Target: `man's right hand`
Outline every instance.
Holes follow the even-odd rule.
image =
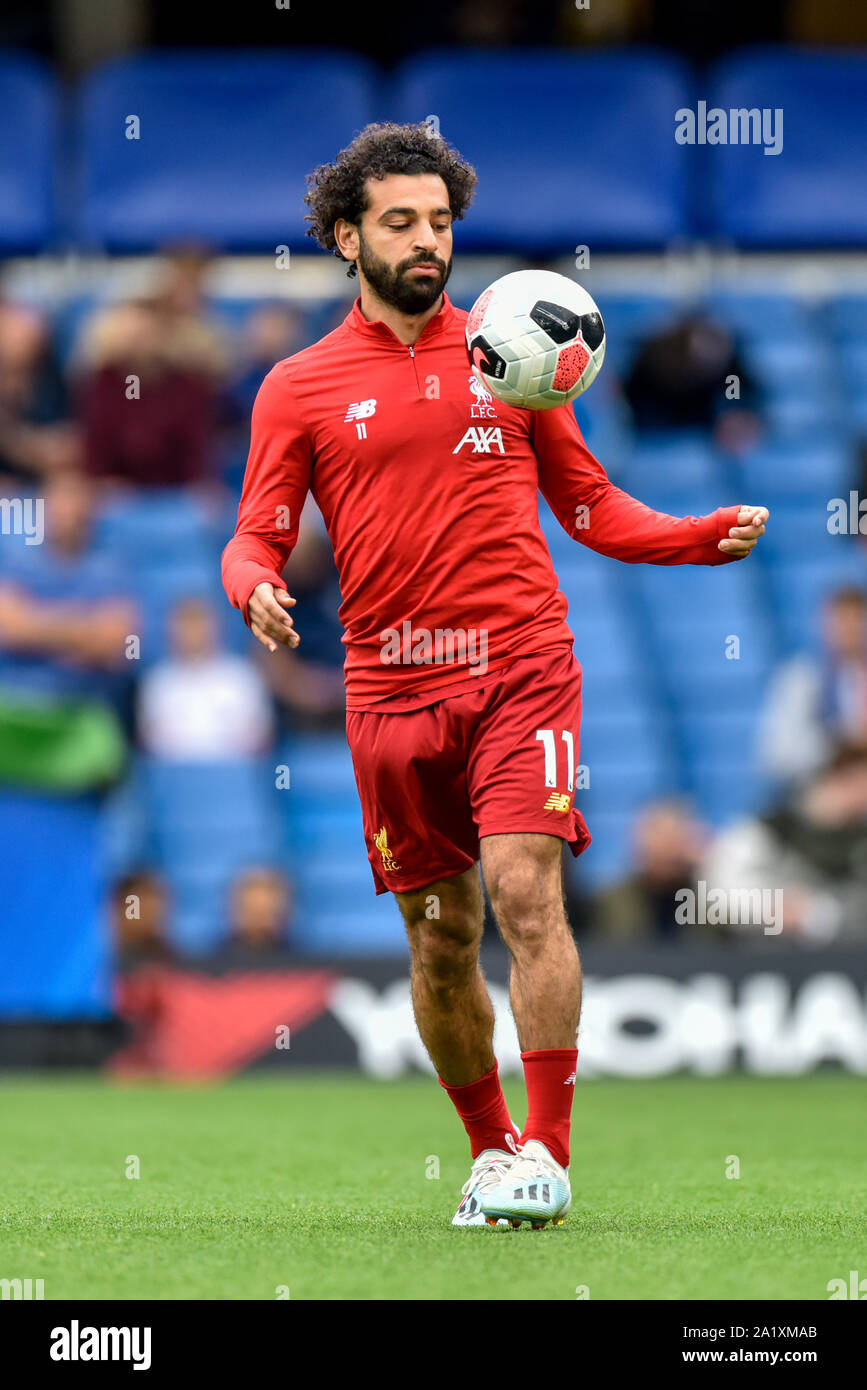
[[[256,638],[272,652],[276,651],[276,642],[294,648],[299,645],[300,639],[294,628],[293,620],[285,610],[297,602],[283,589],[276,589],[269,582],[264,582],[255,587],[249,601],[248,610],[251,630]]]

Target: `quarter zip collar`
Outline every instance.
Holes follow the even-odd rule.
[[[377,342],[383,347],[403,352],[414,351],[452,326],[456,316],[456,312],[447,294],[443,292],[443,303],[440,309],[426,324],[415,344],[408,345],[401,342],[390,327],[381,320],[373,321],[367,319],[361,311],[360,296],[355,300],[352,308],[343,322],[348,328],[373,342]]]

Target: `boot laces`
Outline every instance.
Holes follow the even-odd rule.
[[[495,1185],[511,1171],[515,1159],[504,1153],[499,1157],[493,1158],[489,1155],[481,1155],[474,1161],[469,1179],[461,1189],[463,1195],[467,1195],[473,1187],[483,1190]],[[510,1132],[506,1134],[506,1141],[512,1155],[518,1155],[518,1148],[513,1136]]]
[[[545,1160],[542,1156],[520,1153],[508,1169],[510,1180],[514,1179],[515,1183],[526,1182],[543,1177],[558,1178],[562,1175],[552,1161]]]

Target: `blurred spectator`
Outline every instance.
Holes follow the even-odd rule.
[[[635,868],[628,878],[602,891],[597,897],[590,912],[593,928],[609,939],[664,940],[684,935],[695,935],[696,927],[679,925],[675,917],[678,905],[674,897],[678,890],[695,888],[708,833],[686,804],[673,798],[652,803],[640,810],[634,825]]]
[[[304,318],[299,308],[284,301],[265,302],[253,310],[244,324],[237,352],[237,363],[230,385],[230,394],[237,413],[248,425],[256,395],[264,378],[276,363],[298,352],[304,344]]]
[[[771,813],[742,820],[721,833],[711,848],[705,870],[707,882],[727,892],[757,889],[781,894],[783,931],[787,936],[818,944],[834,941],[867,941],[867,751],[863,748],[843,748],[809,783]],[[757,931],[755,923],[740,930]]]
[[[605,5],[591,7],[588,0],[580,6],[575,0],[558,0],[558,40],[566,44],[597,45],[634,42],[646,39],[652,12],[652,0],[607,0]]]
[[[782,664],[772,682],[760,724],[759,753],[764,770],[783,785],[803,780],[829,759],[838,743],[867,745],[867,592],[857,587],[844,587],[834,592],[825,603],[822,614],[822,654],[817,658],[803,653]]]
[[[713,429],[719,446],[735,452],[754,443],[760,432],[756,388],[728,330],[704,314],[693,313],[646,339],[640,346],[623,387],[638,431],[671,428]],[[726,398],[727,387],[732,377],[736,377],[738,397]]]
[[[289,728],[309,728],[342,727],[345,721],[345,690],[343,676],[344,647],[338,614],[341,598],[331,544],[317,508],[309,500],[302,513],[297,544],[283,572],[287,590],[298,601],[293,616],[301,640],[298,650],[271,655],[263,648],[257,654],[261,668],[285,715]]]
[[[121,969],[129,969],[141,964],[167,963],[173,960],[175,954],[168,938],[169,910],[170,903],[167,885],[156,873],[145,870],[131,873],[115,885],[112,900],[112,918],[117,962]]]
[[[69,419],[68,403],[62,375],[54,350],[48,322],[34,310],[0,299],[0,487],[8,489],[17,483],[32,484],[45,475],[75,464],[78,452],[77,432]]]
[[[274,731],[273,707],[265,684],[254,663],[220,649],[216,613],[211,603],[192,597],[178,602],[170,614],[171,656],[146,673],[140,685],[138,710],[140,743],[154,757],[174,761],[219,761],[247,757],[264,751],[272,742]]]
[[[251,415],[257,393],[265,377],[276,363],[297,352],[306,345],[304,316],[299,308],[284,301],[274,300],[263,304],[252,311],[244,323],[235,353],[236,361],[225,391],[224,419],[226,426],[224,445],[225,456],[221,466],[222,477],[236,496],[240,497],[249,448]]]
[[[251,963],[261,957],[288,946],[288,936],[291,926],[293,899],[291,885],[285,876],[277,870],[263,867],[250,869],[241,874],[230,889],[230,915],[231,933],[228,947],[234,957],[246,956]]]
[[[222,333],[202,307],[201,284],[205,261],[193,253],[168,259],[153,294],[103,310],[88,324],[77,354],[85,468],[96,477],[143,486],[174,486],[205,481],[213,477],[217,429],[221,413],[220,394],[228,368],[228,357]]]
[[[124,577],[115,562],[96,547],[92,535],[94,500],[90,483],[75,473],[60,473],[47,481],[44,500],[44,538],[41,544],[6,543],[0,575],[0,691],[8,713],[5,722],[0,708],[0,729],[18,726],[23,740],[23,714],[11,712],[22,701],[29,711],[32,754],[41,764],[32,771],[42,782],[53,768],[59,783],[65,775],[86,785],[89,765],[95,783],[103,781],[109,768],[117,764],[123,738],[115,715],[123,715],[133,667],[126,659],[126,638],[138,630],[137,610],[126,592]],[[10,748],[0,749],[0,774]]]
[[[813,0],[789,0],[785,30],[787,38],[804,45],[867,45],[867,10],[851,5],[848,0],[823,0],[822,5],[816,5]]]

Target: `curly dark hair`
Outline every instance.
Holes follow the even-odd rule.
[[[438,174],[446,185],[451,213],[456,220],[463,217],[473,197],[477,182],[476,170],[451,146],[425,123],[413,124],[373,123],[366,126],[332,163],[319,166],[307,178],[309,188],[304,200],[311,210],[304,219],[311,223],[305,232],[341,260],[346,260],[337,247],[334,232],[335,222],[341,218],[357,225],[368,204],[365,183],[368,178],[382,179],[389,174]],[[350,262],[348,276],[356,274],[355,264]]]

